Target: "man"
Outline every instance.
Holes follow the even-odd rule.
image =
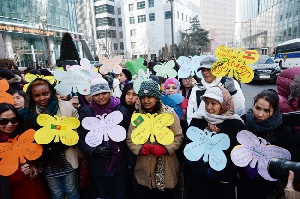
[[[231,93],[234,104],[234,113],[241,115],[245,114],[245,99],[239,84],[233,78],[229,77],[217,77],[213,75],[210,69],[212,65],[217,59],[216,57],[212,56],[207,56],[201,61],[200,66],[198,70],[200,69],[203,77],[197,85],[193,87],[189,100],[187,111],[187,120],[188,124],[191,122],[193,115],[199,108],[204,109],[206,105],[201,101],[200,97],[204,94],[207,89],[214,86],[223,86]]]

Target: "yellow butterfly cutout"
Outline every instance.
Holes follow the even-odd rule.
[[[54,138],[54,142],[59,142],[59,140],[64,144],[70,146],[74,145],[78,143],[79,138],[78,133],[71,129],[75,129],[79,127],[80,123],[78,119],[78,118],[73,117],[69,117],[67,118],[63,116],[61,117],[56,116],[56,114],[53,118],[51,115],[45,114],[40,114],[37,118],[37,122],[40,126],[44,126],[41,129],[37,130],[34,136],[35,141],[39,144],[49,144]]]
[[[253,70],[249,64],[252,64],[258,61],[259,57],[259,55],[257,51],[253,50],[248,50],[244,51],[241,49],[229,48],[225,46],[218,46],[215,52],[216,57],[221,59],[217,61],[212,65],[211,70],[212,74],[216,76],[217,77],[222,77],[227,75],[231,77],[236,77],[234,78],[243,83],[249,83],[254,78],[254,74]]]
[[[28,83],[24,85],[23,90],[25,92],[26,92],[29,85],[29,84],[37,78],[40,78],[46,80],[50,83],[52,84],[56,81],[55,80],[54,76],[50,76],[38,75],[37,73],[37,75],[29,73],[27,73],[24,78]]]
[[[146,114],[134,113],[131,119],[131,121],[132,125],[136,126],[131,135],[132,142],[135,144],[142,144],[146,143],[150,135],[150,142],[153,143],[155,142],[155,137],[157,142],[163,145],[169,145],[174,142],[174,133],[167,127],[174,123],[174,119],[173,115],[169,113],[157,114]]]

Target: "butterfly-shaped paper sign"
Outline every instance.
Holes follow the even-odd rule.
[[[23,90],[25,92],[26,92],[28,87],[31,82],[38,78],[40,78],[48,81],[50,84],[54,84],[55,80],[54,76],[50,76],[38,75],[37,73],[37,75],[29,73],[27,73],[24,78],[28,83],[24,85]]]
[[[257,51],[253,50],[247,50],[243,51],[240,49],[238,50],[233,47],[231,49],[225,46],[218,46],[215,51],[215,56],[221,60],[216,61],[212,66],[211,69],[212,74],[216,76],[217,77],[222,77],[227,75],[231,77],[235,77],[235,79],[243,83],[249,83],[254,78],[254,74],[253,70],[249,64],[252,64],[258,61],[259,57],[259,53]]]
[[[9,88],[9,84],[6,80],[2,79],[4,80],[0,80],[0,103],[5,103],[14,104],[14,98],[10,94],[6,92]]]
[[[144,63],[144,59],[142,58],[140,58],[135,61],[127,61],[125,64],[126,68],[130,71],[132,75],[134,75],[138,73],[139,69],[143,69],[146,72],[147,69],[146,68],[143,64]]]
[[[140,89],[141,83],[145,81],[151,81],[153,80],[149,79],[149,76],[144,73],[146,72],[142,69],[139,69],[136,79],[133,82],[133,86],[135,93],[138,93]]]
[[[0,160],[1,158],[0,165],[0,175],[4,176],[8,176],[12,174],[19,168],[19,164],[23,164],[28,160],[30,161],[38,159],[42,154],[43,149],[42,146],[36,143],[31,143],[35,140],[34,139],[35,130],[31,129],[29,129],[19,136],[17,136],[13,139],[9,139],[8,142],[0,143]]]
[[[257,164],[258,173],[265,179],[271,181],[277,181],[269,175],[268,170],[268,165],[269,161],[273,158],[291,159],[291,155],[289,151],[283,148],[273,145],[269,145],[266,140],[256,136],[252,133],[246,130],[241,130],[237,135],[237,139],[240,144],[233,148],[231,152],[231,156],[232,162],[236,165],[240,167],[245,167],[249,164],[250,168],[255,168]]]
[[[169,61],[164,63],[160,65],[155,65],[154,67],[154,71],[155,71],[157,76],[160,76],[165,78],[170,77],[168,78],[173,77],[173,78],[177,76],[177,74],[176,70],[173,69],[175,65],[175,62],[172,60]]]
[[[212,132],[205,130],[204,131],[194,126],[190,126],[187,131],[187,136],[192,142],[186,145],[184,149],[184,154],[187,159],[191,161],[197,161],[203,156],[203,162],[209,162],[210,167],[217,171],[221,171],[226,167],[227,159],[223,151],[228,149],[230,145],[230,140],[227,134],[221,133],[216,134]]]
[[[134,113],[131,119],[132,126],[136,126],[131,135],[132,142],[135,144],[142,144],[146,143],[149,139],[149,135],[150,137],[150,142],[154,144],[155,140],[159,143],[163,145],[169,145],[173,143],[174,141],[174,133],[167,127],[170,126],[174,123],[174,119],[173,115],[169,113],[155,114],[149,114]]]
[[[204,57],[207,57],[203,55],[200,56],[198,56],[190,58],[189,57],[181,56],[177,59],[177,62],[180,66],[180,68],[178,72],[178,77],[181,78],[186,78],[190,76],[194,76],[195,73],[200,79],[202,76],[201,71],[197,71],[200,66],[200,63]]]
[[[119,111],[115,111],[111,113],[107,115],[107,114],[101,115],[103,116],[98,115],[95,117],[85,117],[82,121],[82,125],[85,129],[89,130],[85,138],[86,143],[91,147],[95,147],[99,145],[104,141],[108,141],[110,137],[110,139],[116,142],[120,142],[126,139],[126,131],[122,126],[118,125],[123,119],[123,114]]]
[[[161,100],[163,103],[163,104],[168,106],[174,109],[174,110],[179,118],[183,115],[183,111],[181,107],[178,105],[183,102],[184,98],[181,94],[173,94],[171,95],[163,95],[161,96]]]
[[[101,57],[100,56],[99,61],[102,65],[99,70],[101,74],[109,74],[107,73],[112,72],[116,74],[120,74],[122,71],[122,66],[121,68],[120,64],[122,61],[122,57],[118,56],[114,56],[116,57],[111,58],[113,57],[106,58],[108,57]]]
[[[54,75],[55,79],[59,80],[61,82],[55,86],[55,88],[59,95],[66,96],[68,95],[72,92],[72,88],[77,88],[77,90],[80,94],[85,95],[91,94],[90,93],[90,85],[88,81],[90,76],[89,72],[85,70],[71,71],[61,71],[55,70]]]
[[[71,117],[63,117],[65,116],[59,117],[55,115],[53,118],[51,115],[45,114],[40,114],[37,118],[37,123],[43,127],[36,131],[34,138],[38,144],[49,144],[54,138],[54,142],[58,142],[60,141],[64,144],[70,146],[74,145],[78,143],[79,137],[76,131],[72,130],[79,127],[80,123],[78,119],[79,118]]]
[[[100,78],[102,77],[100,73],[97,72],[97,68],[96,68],[92,65],[91,65],[89,60],[86,58],[84,58],[80,60],[80,65],[74,65],[70,66],[68,65],[67,64],[66,69],[71,71],[86,70],[90,73],[89,82],[91,82],[96,78]]]

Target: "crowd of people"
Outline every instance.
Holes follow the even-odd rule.
[[[142,82],[137,93],[134,87],[134,77],[125,67],[119,75],[109,74],[90,81],[90,94],[86,95],[74,92],[65,97],[56,92],[54,84],[44,77],[53,75],[45,69],[31,69],[26,72],[37,76],[31,82],[27,82],[13,61],[0,62],[0,79],[6,80],[10,86],[8,92],[14,97],[14,104],[0,103],[0,142],[4,143],[30,129],[38,130],[42,127],[37,123],[37,116],[44,114],[78,118],[81,123],[85,118],[108,114],[119,110],[123,116],[119,125],[126,130],[126,139],[120,142],[116,142],[110,139],[95,147],[88,145],[85,139],[89,131],[81,124],[77,130],[79,137],[78,145],[69,146],[53,141],[48,144],[42,144],[43,152],[40,158],[34,161],[26,161],[11,176],[0,176],[0,199],[42,199],[46,198],[59,199],[99,198],[104,199],[192,199],[251,199],[280,198],[286,193],[287,198],[300,198],[300,194],[290,181],[286,187],[287,180],[268,181],[259,174],[257,167],[238,167],[232,162],[230,154],[234,147],[238,145],[237,134],[243,130],[248,130],[256,136],[264,139],[270,144],[278,146],[290,151],[292,161],[300,161],[300,126],[288,126],[283,123],[282,113],[300,110],[300,68],[291,68],[283,71],[277,79],[277,92],[271,89],[258,92],[254,99],[245,99],[239,82],[231,77],[215,77],[209,69],[217,59],[212,56],[208,56],[201,61],[199,68],[203,77],[199,80],[195,75],[180,79],[159,77],[154,75],[150,75],[151,80]],[[226,134],[230,140],[230,146],[224,151],[227,161],[225,168],[220,171],[215,170],[202,157],[197,161],[188,160],[184,154],[184,147],[193,141],[185,134],[190,126],[210,132]],[[149,139],[143,144],[136,144],[131,137],[138,127],[131,118],[137,113],[156,116],[162,114],[171,114],[175,121],[167,128],[172,132],[174,139],[171,144],[165,145]],[[183,101],[177,105],[183,112],[180,116],[174,111],[175,107],[169,107],[161,101],[162,96],[182,95]],[[253,101],[253,107],[245,111],[245,100]],[[22,90],[27,83],[26,89]]]

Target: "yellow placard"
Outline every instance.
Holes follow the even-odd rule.
[[[252,68],[248,65],[254,63],[258,61],[259,57],[259,55],[257,51],[253,50],[247,50],[243,51],[242,49],[229,48],[225,46],[218,46],[215,52],[216,57],[220,59],[214,63],[211,68],[211,73],[217,77],[222,77],[227,75],[231,77],[235,77],[235,79],[243,83],[247,83],[251,82],[254,77],[254,73]]]
[[[134,113],[131,119],[131,121],[132,125],[136,126],[131,135],[132,142],[135,144],[143,144],[147,142],[150,135],[150,142],[154,144],[155,140],[159,143],[163,145],[169,145],[174,142],[174,133],[167,127],[174,123],[174,119],[173,115],[169,113],[157,114],[146,114]]]
[[[73,117],[69,117],[67,118],[63,116],[61,117],[56,116],[52,117],[51,115],[45,114],[40,114],[37,118],[37,122],[40,126],[44,126],[41,129],[37,130],[34,136],[35,141],[39,144],[49,144],[54,138],[54,142],[59,142],[59,140],[64,144],[70,146],[74,145],[78,143],[79,138],[78,133],[71,129],[75,129],[79,127],[80,123],[78,119],[78,118]]]

